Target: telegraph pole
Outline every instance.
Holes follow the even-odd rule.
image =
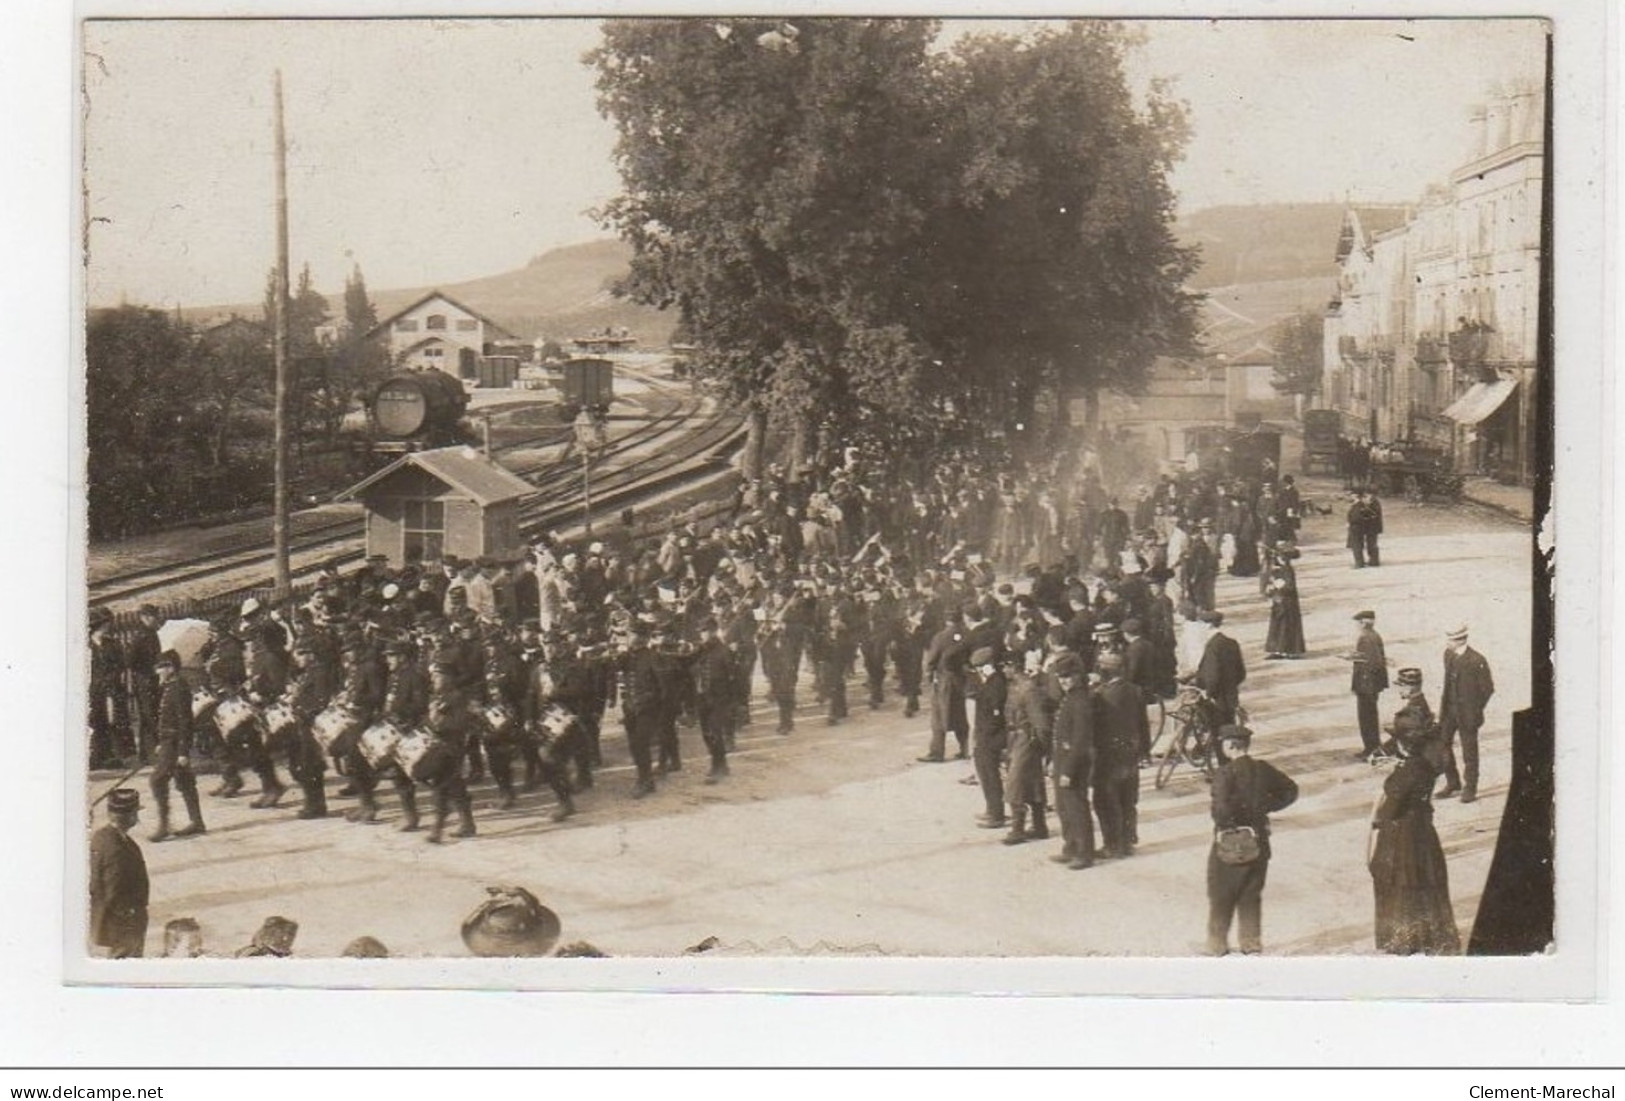
[[[279,597],[287,595],[291,588],[289,544],[288,344],[289,255],[286,180],[286,146],[283,111],[282,75],[278,69],[274,77],[275,197],[276,259],[274,271],[273,351],[275,368],[274,471],[273,529],[275,589]]]

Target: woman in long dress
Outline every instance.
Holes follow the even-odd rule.
[[[1398,762],[1383,782],[1383,790],[1372,813],[1369,867],[1374,889],[1376,948],[1389,954],[1455,955],[1461,952],[1461,943],[1450,900],[1447,865],[1433,821],[1432,794],[1439,775],[1436,726],[1422,692],[1420,669],[1401,669],[1396,681],[1407,702],[1396,717],[1392,729]]]
[[[1300,601],[1292,562],[1300,553],[1289,545],[1284,544],[1276,548],[1275,558],[1277,562],[1269,586],[1271,608],[1265,648],[1269,659],[1302,657],[1306,652]]]

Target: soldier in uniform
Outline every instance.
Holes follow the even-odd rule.
[[[846,592],[838,588],[826,599],[822,617],[824,629],[820,650],[822,679],[828,702],[827,722],[834,726],[849,717],[846,676],[857,656],[857,645],[859,610]]]
[[[515,805],[517,798],[514,773],[514,758],[519,751],[525,706],[526,676],[517,656],[510,648],[494,641],[487,648],[487,657],[481,695],[484,706],[503,709],[510,719],[502,730],[485,723],[483,733],[490,770],[499,792],[499,809],[508,809]],[[542,774],[538,755],[536,775]]]
[[[1214,773],[1211,790],[1211,815],[1217,832],[1241,828],[1252,829],[1259,848],[1256,857],[1245,863],[1230,863],[1220,858],[1218,832],[1210,849],[1207,866],[1207,888],[1210,906],[1207,930],[1207,954],[1221,956],[1229,952],[1229,933],[1233,920],[1239,919],[1239,943],[1243,954],[1261,953],[1261,901],[1271,855],[1269,840],[1269,815],[1290,806],[1298,797],[1298,785],[1277,768],[1248,754],[1252,731],[1237,725],[1224,725],[1217,733],[1225,763]]]
[[[655,626],[651,649],[659,689],[656,716],[657,773],[679,772],[682,768],[678,725],[679,714],[683,712],[686,698],[693,686],[688,669],[689,655],[687,645],[676,638],[669,622]]]
[[[377,821],[376,789],[378,776],[362,752],[358,734],[372,725],[380,711],[386,691],[386,671],[379,669],[373,650],[359,639],[346,646],[343,654],[342,677],[339,697],[358,719],[359,731],[342,745],[334,747],[334,754],[359,804],[346,813],[346,819],[353,823],[372,824]]]
[[[150,885],[144,858],[138,845],[128,834],[138,821],[139,797],[135,789],[115,788],[108,797],[108,822],[91,836],[89,858],[90,942],[105,950],[109,959],[142,957],[147,926]]]
[[[1049,835],[1045,815],[1046,796],[1043,763],[1049,738],[1051,715],[1050,702],[1039,677],[1043,656],[1040,648],[1025,650],[1023,667],[1012,680],[1006,707],[1009,756],[1009,775],[1006,793],[1011,819],[1010,831],[1002,841],[1007,845],[1019,844],[1031,839],[1046,839]]]
[[[411,646],[404,640],[395,640],[386,645],[385,656],[387,671],[381,715],[392,722],[404,733],[420,726],[427,709],[428,681],[421,669],[412,659]],[[400,829],[403,833],[415,831],[419,825],[415,783],[405,770],[397,766],[394,770],[393,783],[401,800],[403,819]]]
[[[895,597],[872,578],[860,594],[865,606],[865,628],[860,646],[865,671],[869,708],[878,709],[884,701],[884,687],[886,663],[893,650],[899,627],[899,607]]]
[[[90,767],[96,769],[119,767],[128,735],[128,719],[123,681],[125,662],[123,648],[113,632],[113,615],[104,608],[97,608],[90,611],[90,683],[89,724],[91,732]]]
[[[158,742],[155,752],[150,785],[158,809],[159,821],[151,841],[160,842],[174,836],[183,838],[205,833],[195,775],[191,767],[189,752],[192,722],[190,695],[180,675],[180,659],[174,650],[161,653],[156,665],[160,680],[160,691],[157,727]],[[170,828],[170,790],[171,780],[180,792],[189,817],[189,824],[172,834]]]
[[[327,769],[326,756],[312,734],[310,724],[331,700],[333,693],[332,677],[328,666],[319,660],[315,641],[302,637],[293,648],[294,672],[283,698],[294,712],[296,723],[287,745],[289,773],[302,790],[304,800],[297,817],[305,820],[325,818],[328,812],[324,782]]]
[[[898,671],[900,689],[905,697],[904,718],[912,718],[919,713],[919,700],[924,680],[924,656],[930,640],[940,627],[935,621],[930,604],[922,594],[915,594],[909,601],[893,644],[893,658]]]
[[[637,774],[633,797],[642,798],[655,790],[651,750],[658,731],[660,699],[660,689],[655,659],[646,644],[646,627],[640,622],[633,622],[626,649],[618,662],[620,678],[619,692],[621,707],[629,748]]]
[[[1094,827],[1089,798],[1094,762],[1094,700],[1085,687],[1085,672],[1081,660],[1074,654],[1066,654],[1055,662],[1049,670],[1058,683],[1061,691],[1052,726],[1052,766],[1056,787],[1057,809],[1061,824],[1063,849],[1049,859],[1075,870],[1090,868],[1094,861]]]
[[[142,762],[150,762],[156,743],[156,716],[158,697],[158,680],[155,664],[162,648],[157,632],[161,619],[157,608],[151,604],[142,604],[138,611],[138,624],[128,635],[125,650],[131,701],[135,713],[139,755]]]
[[[701,640],[692,665],[699,724],[711,761],[704,783],[713,784],[729,773],[727,754],[733,733],[733,723],[738,695],[732,679],[736,676],[735,658],[724,641],[715,619],[704,619],[699,624]]]
[[[459,764],[466,754],[472,720],[468,697],[460,684],[460,665],[449,654],[438,657],[431,673],[429,701],[424,725],[445,747],[438,766],[426,780],[433,789],[435,800],[435,821],[425,839],[438,845],[442,840],[446,823],[453,808],[458,812],[459,824],[455,837],[472,837],[476,831],[470,796]]]
[[[230,798],[242,790],[240,767],[245,764],[257,774],[261,783],[261,795],[250,805],[261,809],[275,806],[286,789],[277,776],[269,749],[259,737],[250,737],[227,745],[222,771],[222,785],[210,794]],[[248,676],[243,688],[243,697],[251,704],[259,707],[278,699],[286,688],[287,668],[282,656],[262,639],[251,638],[245,653]]]

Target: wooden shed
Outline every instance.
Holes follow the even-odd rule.
[[[338,500],[359,499],[366,508],[366,554],[385,556],[393,568],[416,562],[434,562],[450,556],[471,560],[486,555],[507,559],[522,552],[518,513],[521,499],[535,491],[534,487],[473,448],[453,447],[408,453],[343,493]]]

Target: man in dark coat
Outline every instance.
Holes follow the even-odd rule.
[[[945,624],[931,640],[924,657],[924,671],[932,687],[931,742],[927,753],[918,759],[924,762],[942,762],[945,758],[947,736],[951,731],[958,744],[958,759],[968,758],[968,724],[965,703],[966,662],[971,653],[967,648],[967,634],[961,613],[956,609],[949,613]]]
[[[150,783],[159,814],[159,822],[151,840],[161,842],[172,836],[187,837],[205,833],[195,775],[192,769],[189,753],[192,719],[190,696],[179,674],[181,662],[175,651],[167,650],[161,654],[155,666],[161,680],[157,724],[157,740]],[[171,780],[180,792],[189,816],[189,824],[172,835],[170,829],[169,799]]]
[[[971,654],[969,664],[976,677],[973,740],[975,770],[985,800],[985,811],[975,819],[979,828],[1005,828],[1004,791],[1000,766],[1007,744],[1007,721],[1008,681],[993,647],[982,645]]]
[[[727,754],[737,712],[738,692],[734,682],[737,670],[736,657],[723,640],[717,621],[708,617],[700,622],[699,629],[702,638],[692,662],[697,716],[703,738],[712,763],[704,782],[712,785],[729,773]]]
[[[1358,724],[1362,747],[1357,756],[1368,761],[1380,749],[1380,721],[1378,711],[1378,696],[1390,686],[1383,639],[1374,629],[1375,612],[1364,609],[1353,618],[1360,625],[1353,652],[1348,656],[1353,664],[1351,691],[1356,695]]]
[[[1127,544],[1130,533],[1130,520],[1126,512],[1120,508],[1117,498],[1111,498],[1106,509],[1101,512],[1099,519],[1099,532],[1106,563],[1109,568],[1119,567],[1122,552]]]
[[[142,604],[138,612],[139,625],[128,634],[125,652],[132,701],[136,719],[139,756],[144,761],[150,761],[156,742],[156,716],[158,697],[158,679],[155,667],[156,661],[163,648],[156,630],[163,620],[153,604]]]
[[[1380,566],[1380,554],[1378,540],[1383,528],[1381,507],[1373,493],[1362,490],[1347,513],[1347,547],[1352,551],[1355,568],[1375,567]]]
[[[1094,805],[1100,824],[1103,855],[1114,859],[1131,856],[1137,839],[1138,764],[1148,744],[1146,714],[1139,689],[1124,676],[1124,656],[1114,650],[1099,654],[1096,665],[1103,681],[1096,691],[1095,759],[1093,781]]]
[[[1205,691],[1214,703],[1216,719],[1219,724],[1233,724],[1236,720],[1236,710],[1239,700],[1239,688],[1246,678],[1245,664],[1239,644],[1222,632],[1223,614],[1214,610],[1204,613],[1203,620],[1214,628],[1208,639],[1194,677],[1195,683]]]
[[[1494,692],[1493,676],[1484,657],[1468,645],[1468,628],[1462,624],[1448,633],[1448,646],[1443,656],[1444,670],[1440,703],[1440,731],[1444,744],[1444,767],[1446,786],[1440,793],[1442,797],[1459,793],[1461,802],[1470,803],[1475,800],[1479,776],[1479,751],[1478,734],[1483,722],[1485,707]],[[1461,741],[1463,774],[1458,774],[1454,745],[1457,734]]]
[[[113,617],[105,608],[91,610],[89,621],[90,634],[89,723],[91,732],[90,767],[96,769],[119,767],[129,739],[128,714],[124,689],[125,655],[123,646],[113,632]]]
[[[108,795],[108,822],[91,836],[89,858],[90,940],[93,945],[106,949],[108,958],[140,958],[144,951],[144,941],[149,918],[148,910],[150,885],[144,858],[138,845],[129,835],[137,820],[140,806],[138,792],[128,788],[117,788]]]
[[[1218,741],[1226,761],[1214,774],[1211,792],[1211,812],[1217,835],[1208,856],[1207,885],[1210,906],[1207,933],[1207,954],[1221,956],[1229,952],[1229,931],[1233,920],[1239,919],[1239,945],[1244,954],[1261,953],[1261,899],[1271,855],[1268,815],[1290,806],[1298,796],[1297,784],[1278,769],[1249,755],[1251,733],[1244,727],[1228,725],[1220,728]],[[1258,855],[1248,863],[1229,863],[1220,859],[1218,832],[1238,828],[1252,829],[1258,841]]]
[[[1094,700],[1084,685],[1084,671],[1081,660],[1069,653],[1056,661],[1049,671],[1059,684],[1062,693],[1052,724],[1052,769],[1056,784],[1056,807],[1062,830],[1063,849],[1049,859],[1075,870],[1090,868],[1094,861],[1094,828],[1089,796],[1094,764]]]

